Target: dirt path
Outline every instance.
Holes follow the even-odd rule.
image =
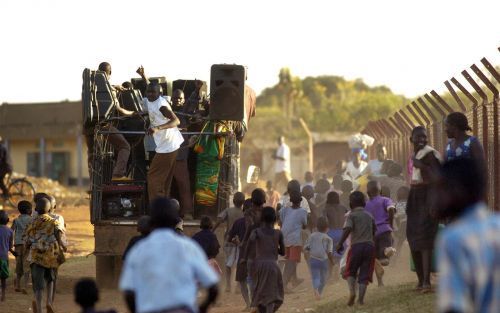
[[[71,256],[68,260],[60,269],[58,289],[54,306],[57,312],[71,313],[78,312],[78,308],[73,302],[72,288],[75,283],[80,277],[95,277],[95,257],[87,255],[93,251],[93,227],[88,221],[89,211],[87,206],[62,209],[60,213],[65,217],[68,229],[68,236]],[[311,282],[307,268],[303,261],[299,268],[299,276],[306,279],[302,285],[298,287],[296,292],[285,297],[285,302],[279,312],[302,312],[306,309],[311,309],[320,304],[332,301],[344,301],[343,297],[347,296],[347,287],[343,280],[327,285],[322,301],[315,301],[312,294]],[[406,247],[396,267],[386,267],[385,282],[387,286],[394,286],[415,282],[415,276],[409,269],[407,248]],[[7,298],[6,302],[0,304],[0,312],[22,313],[31,311],[32,290],[28,295],[13,292],[13,280],[9,278],[8,285]],[[217,313],[230,313],[242,311],[244,307],[242,297],[234,292],[230,293],[222,292],[218,305],[210,311]],[[115,290],[102,290],[99,308],[114,308],[121,312],[127,312],[120,293]],[[374,285],[370,285],[368,292],[365,309],[369,309],[370,297],[370,289],[379,288]],[[12,259],[11,264],[12,274],[14,263]]]

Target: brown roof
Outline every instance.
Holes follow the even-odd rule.
[[[64,102],[41,103],[32,103],[14,104],[6,103],[0,104],[0,135],[6,139],[35,139],[43,137],[46,138],[61,138],[74,137],[82,132],[82,105],[80,101],[62,101]]]

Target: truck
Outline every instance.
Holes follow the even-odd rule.
[[[83,74],[82,96],[84,132],[89,146],[90,195],[90,210],[91,222],[94,227],[96,270],[96,279],[101,287],[116,288],[119,280],[123,259],[123,253],[130,239],[137,234],[136,228],[138,218],[149,213],[149,200],[147,194],[147,184],[148,154],[144,146],[144,139],[148,125],[147,114],[140,114],[145,112],[142,101],[145,86],[136,80],[132,80],[134,88],[116,93],[103,72],[84,69]],[[188,101],[194,101],[200,112],[188,129],[181,131],[185,136],[197,136],[198,146],[211,140],[218,142],[219,156],[211,161],[217,167],[211,169],[214,174],[210,179],[216,178],[215,199],[209,200],[203,199],[203,177],[200,152],[190,151],[189,167],[194,201],[194,215],[183,219],[183,230],[185,235],[190,236],[199,230],[199,217],[204,214],[215,218],[220,211],[229,206],[232,194],[239,188],[239,144],[244,135],[245,123],[245,111],[250,113],[255,105],[255,95],[251,89],[244,84],[246,72],[241,65],[212,65],[212,80],[213,86],[211,103],[206,96],[206,83],[198,80],[178,80],[173,83],[175,89],[182,89],[189,97]],[[108,136],[114,133],[121,133],[131,145],[131,153],[128,164],[127,174],[130,180],[124,181],[112,181],[112,171],[115,157],[112,145],[108,142]],[[120,117],[114,108],[118,103],[125,109],[138,112],[138,116],[127,118]],[[168,96],[172,88],[164,77],[149,78],[158,82],[163,86],[163,96]],[[223,229],[219,228],[217,234],[221,244],[223,239]],[[109,125],[113,125],[118,130],[110,131]],[[214,78],[214,66],[216,74]]]

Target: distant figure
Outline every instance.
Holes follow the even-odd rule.
[[[337,174],[333,176],[332,185],[332,191],[336,191],[340,195],[341,192],[342,194],[342,183],[344,179],[343,179],[342,175],[338,174]]]
[[[365,196],[362,192],[356,191],[350,195],[350,204],[351,212],[347,218],[342,237],[336,248],[337,253],[342,252],[344,243],[350,235],[351,239],[350,248],[348,253],[344,276],[347,280],[349,289],[349,297],[348,306],[353,306],[356,298],[355,284],[357,279],[359,286],[358,304],[364,305],[364,299],[368,285],[372,280],[375,258],[374,236],[376,231],[375,221],[371,215],[365,211]]]
[[[130,312],[170,312],[189,313],[198,311],[197,294],[199,287],[208,289],[207,298],[203,300],[199,306],[199,312],[205,313],[211,304],[216,300],[218,293],[217,285],[219,278],[210,266],[205,253],[192,239],[178,235],[174,230],[179,218],[178,211],[173,202],[166,198],[158,198],[152,202],[150,213],[151,219],[152,233],[132,248],[125,260],[120,280],[119,287],[124,293],[126,303]]]
[[[314,188],[314,177],[312,172],[308,171],[304,173],[304,185],[303,183],[301,187],[302,189],[306,186],[310,186]]]
[[[243,217],[243,206],[245,199],[245,195],[241,192],[236,192],[233,197],[233,207],[226,208],[218,215],[218,219],[216,223],[213,228],[214,232],[221,223],[226,222],[226,228],[224,232],[224,250],[226,259],[225,260],[226,284],[226,292],[231,292],[231,280],[232,268],[237,264],[239,256],[239,249],[238,245],[228,240],[229,236],[229,232],[232,228],[235,222],[239,219]]]
[[[334,247],[340,242],[342,235],[345,222],[345,216],[348,211],[347,207],[343,206],[340,202],[340,198],[337,192],[328,192],[327,200],[324,212],[324,216],[326,217],[328,224],[328,229],[327,233],[330,237],[332,239]],[[339,265],[343,253],[339,253],[335,251],[333,255],[335,259],[337,265]],[[337,267],[335,270],[337,271]]]
[[[6,284],[7,280],[9,276],[9,270],[8,253],[11,252],[15,256],[17,255],[13,249],[13,231],[7,227],[9,220],[8,214],[4,210],[0,210],[0,279],[1,291],[0,302],[5,302]]]
[[[325,217],[320,217],[317,221],[317,231],[312,233],[304,245],[304,249],[309,260],[309,264],[314,292],[316,300],[321,300],[321,295],[325,286],[329,267],[334,265],[333,250],[333,240],[326,234],[328,229],[328,223]]]
[[[282,135],[278,140],[278,144],[279,146],[274,155],[272,156],[275,161],[275,177],[274,181],[275,187],[278,191],[284,190],[286,185],[291,179],[290,150],[289,146],[285,143],[285,139]]]
[[[27,288],[30,275],[30,268],[27,261],[28,251],[25,250],[23,236],[29,224],[33,221],[32,214],[32,206],[30,202],[23,200],[18,203],[18,210],[20,214],[13,222],[11,228],[14,233],[14,244],[16,255],[16,270],[15,291],[27,294]]]
[[[254,289],[252,297],[252,306],[258,308],[259,313],[272,313],[277,311],[283,302],[284,298],[284,292],[282,275],[279,267],[277,263],[278,255],[285,255],[285,248],[283,236],[280,230],[274,229],[274,225],[276,222],[276,214],[274,209],[270,207],[266,207],[262,209],[261,226],[253,230],[250,236],[249,240],[255,242],[256,254],[254,264],[255,278]]]
[[[434,244],[438,228],[438,222],[431,214],[431,196],[434,182],[439,172],[440,163],[439,162],[440,155],[435,149],[427,145],[427,132],[424,127],[418,126],[413,129],[410,140],[414,147],[414,151],[412,160],[413,166],[410,191],[407,204],[407,238],[418,279],[418,284],[416,289],[425,292],[431,291],[431,284],[430,277]]]
[[[382,166],[384,162],[387,158],[387,151],[386,147],[382,144],[378,144],[376,147],[376,153],[377,158],[369,161],[366,168],[365,169],[362,174],[364,175],[367,174],[374,176],[377,176],[381,174]]]
[[[409,188],[405,186],[398,188],[397,195],[397,201],[395,205],[395,211],[394,236],[396,253],[394,257],[393,262],[398,258],[401,252],[402,246],[406,239],[407,217],[406,213],[407,203],[409,192]]]
[[[315,203],[315,194],[314,190],[312,186],[305,186],[302,190],[302,196],[307,200],[311,213],[310,212],[309,224],[309,228],[311,231],[315,229],[316,225],[317,218],[322,215],[322,213],[318,208]]]
[[[437,244],[439,275],[439,290],[437,298],[438,309],[440,313],[459,312],[474,312],[489,313],[498,312],[500,305],[500,247],[499,243],[500,233],[500,217],[489,209],[485,203],[486,183],[486,177],[479,164],[475,160],[467,159],[454,159],[444,164],[441,169],[441,176],[437,185],[436,207],[440,218],[451,220],[450,224],[441,231]]]
[[[350,195],[353,190],[354,190],[352,181],[348,180],[344,180],[342,183],[341,187],[341,191],[342,193],[340,196],[340,204],[341,204],[346,207],[349,207],[350,203]]]
[[[137,243],[145,238],[150,234],[151,230],[150,221],[150,217],[148,216],[142,216],[138,219],[137,223],[137,227],[136,230],[140,235],[135,236],[131,238],[125,249],[123,253],[122,260],[125,260],[129,251],[130,251],[132,247],[136,245]]]
[[[363,173],[367,167],[367,162],[363,161],[362,158],[362,149],[352,149],[352,152],[351,161],[347,163],[345,174],[346,178],[347,178],[353,181],[357,179],[359,177],[363,175]]]
[[[325,179],[319,179],[315,187],[315,192],[316,194],[315,199],[315,203],[318,211],[322,213],[317,216],[319,217],[321,215],[324,210],[327,198],[327,195],[331,188],[329,181]]]
[[[288,182],[287,187],[287,192],[283,194],[277,206],[277,207],[278,212],[281,208],[287,207],[291,207],[292,205],[292,201],[291,203],[290,196],[291,192],[296,192],[301,193],[300,187],[300,183],[296,180],[292,180]],[[300,205],[303,208],[309,213],[311,212],[308,202],[303,196]]]
[[[485,159],[483,149],[479,141],[476,137],[468,135],[467,132],[472,130],[468,123],[467,117],[462,112],[453,112],[448,115],[445,120],[445,130],[448,138],[450,139],[446,147],[445,156],[445,161],[449,161],[458,158],[468,158],[477,161],[481,168],[485,169]]]
[[[281,196],[279,192],[274,189],[273,184],[271,180],[270,180],[266,182],[266,201],[265,206],[269,206],[274,208],[276,209],[279,202]]]
[[[391,199],[392,199],[391,196],[391,191],[389,187],[385,185],[383,185],[382,187],[381,185],[380,194],[383,198],[384,197]]]
[[[286,290],[290,281],[294,287],[298,286],[303,280],[297,278],[297,266],[301,259],[302,248],[303,244],[301,234],[303,229],[307,228],[307,219],[308,215],[306,210],[301,207],[302,195],[297,191],[295,190],[290,193],[290,200],[293,206],[286,206],[280,210],[280,221],[281,231],[283,232],[285,247],[286,245],[286,261],[284,271],[283,283]]]
[[[389,263],[389,257],[393,253],[392,249],[393,241],[392,242],[393,221],[395,212],[395,208],[394,204],[390,198],[381,195],[381,187],[379,181],[370,181],[367,186],[369,201],[365,204],[365,209],[374,219],[377,227],[374,239],[375,251],[375,271],[378,283],[379,286],[383,286],[383,278],[384,271],[382,266],[387,266]]]
[[[218,264],[215,259],[219,253],[220,247],[217,237],[213,231],[213,224],[212,219],[208,216],[202,216],[200,220],[200,225],[201,231],[200,231],[193,235],[192,239],[197,242],[204,251],[208,259],[209,263],[217,273],[221,276],[221,270]]]
[[[2,195],[3,199],[8,199],[9,196],[7,187],[4,182],[6,176],[11,174],[13,170],[12,164],[8,151],[7,147],[3,140],[1,136],[0,137],[0,191],[2,191]]]
[[[104,310],[106,311],[99,310],[95,310],[95,305],[99,300],[99,291],[97,286],[94,280],[90,278],[80,279],[75,285],[74,290],[74,300],[81,308],[81,313],[116,313],[116,310]]]

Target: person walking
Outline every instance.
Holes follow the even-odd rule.
[[[278,148],[272,158],[275,160],[275,178],[274,182],[276,190],[280,191],[285,189],[287,184],[291,179],[290,150],[289,146],[285,142],[285,137],[280,136],[278,140]]]
[[[430,278],[434,243],[438,229],[438,222],[431,214],[431,191],[434,183],[439,172],[440,162],[439,164],[440,156],[438,152],[427,144],[427,132],[424,127],[418,126],[413,129],[410,140],[413,145],[414,151],[412,160],[413,166],[410,191],[407,203],[407,238],[418,279],[418,284],[416,289],[425,292],[431,291],[431,283]]]
[[[284,295],[283,281],[281,272],[277,263],[278,255],[285,255],[285,249],[282,232],[273,228],[276,222],[276,215],[275,210],[271,207],[266,207],[262,209],[261,226],[253,230],[250,236],[249,240],[255,242],[256,253],[254,267],[254,273],[255,280],[252,295],[252,306],[257,308],[259,313],[273,313],[277,311],[283,303]]]

